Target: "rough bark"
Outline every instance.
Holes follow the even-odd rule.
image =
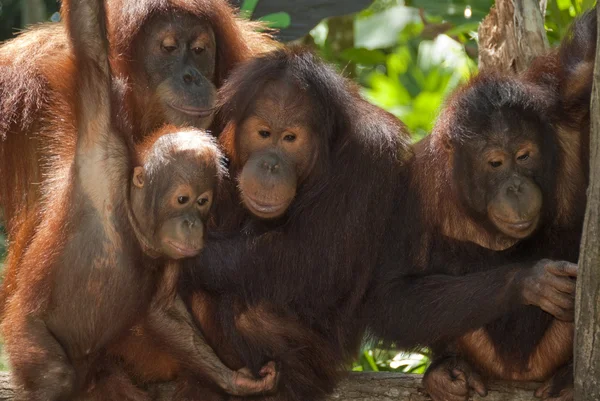
[[[590,182],[588,192],[588,201],[584,225],[580,256],[576,295],[576,309],[575,320],[576,326],[575,347],[575,388],[577,401],[595,401],[600,400],[600,85],[600,53],[596,54],[591,106],[590,159]],[[600,29],[597,37],[600,39]]]
[[[408,375],[389,373],[352,373],[349,378],[343,381],[335,392],[328,400],[333,401],[426,401],[430,399],[424,395],[420,387],[421,375]],[[496,382],[488,384],[489,394],[484,398],[474,396],[473,401],[534,401],[533,390],[540,384],[532,383],[511,383]],[[0,401],[13,401],[14,393],[10,384],[10,379],[8,373],[0,373]],[[156,388],[157,401],[171,401],[173,386],[166,384]]]
[[[478,29],[479,47],[479,70],[493,69],[503,71],[520,72],[526,69],[534,58],[548,50],[549,46],[544,26],[544,15],[546,7],[546,0],[497,0],[487,17],[483,20]]]

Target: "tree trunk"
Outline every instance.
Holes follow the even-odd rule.
[[[544,25],[544,15],[546,7],[546,0],[497,0],[487,17],[483,20],[478,29],[479,47],[479,70],[487,70],[492,69],[517,73],[524,71],[535,57],[545,53],[549,47]]]
[[[600,54],[596,52],[593,87],[592,92],[591,111],[590,146],[590,182],[588,190],[588,200],[582,239],[576,294],[576,308],[575,321],[576,325],[575,346],[575,389],[577,401],[600,401],[600,101]],[[600,30],[598,30],[597,43],[600,43]],[[600,15],[600,6],[596,10]]]

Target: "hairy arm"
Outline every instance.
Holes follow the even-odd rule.
[[[394,267],[390,260],[382,265],[376,277],[368,300],[367,315],[371,329],[376,337],[395,342],[402,347],[412,347],[416,345],[433,345],[438,342],[452,340],[472,330],[483,326],[518,308],[528,305],[537,306],[561,320],[571,321],[573,317],[575,283],[573,279],[577,274],[577,266],[569,262],[545,260],[534,262],[525,261],[512,263],[495,258],[492,250],[471,261],[466,255],[448,253],[442,258],[438,258],[423,272],[416,274],[398,265]],[[459,266],[461,270],[454,270],[452,265]]]
[[[106,28],[106,14],[103,0],[71,0],[63,3],[63,7],[68,34],[75,54],[77,70],[76,79],[77,95],[74,103],[76,108],[78,136],[78,156],[80,149],[89,147],[97,136],[105,135],[109,132],[111,111],[110,99],[111,95],[111,75],[108,57],[108,42]]]
[[[76,75],[75,73],[76,95],[72,100],[76,118],[77,136],[77,144],[74,157],[75,171],[75,190],[85,193],[84,199],[91,203],[92,207],[103,215],[115,213],[115,203],[121,203],[124,192],[128,165],[128,156],[127,145],[122,136],[118,135],[114,125],[112,105],[113,99],[111,71],[109,63],[109,49],[107,37],[105,3],[101,0],[67,0],[62,4],[68,34],[75,55]],[[104,224],[115,219],[104,217]]]
[[[260,372],[261,378],[254,378],[248,369],[233,371],[227,367],[215,353],[200,330],[196,327],[190,314],[181,299],[177,297],[168,307],[154,307],[149,310],[147,323],[154,335],[168,347],[169,351],[193,373],[208,378],[229,394],[240,396],[244,396],[268,393],[276,390],[277,378],[277,373],[273,363],[267,364]]]
[[[444,275],[440,274],[425,276],[402,276],[389,279],[382,278],[378,280],[369,298],[369,303],[366,314],[373,334],[378,338],[396,342],[399,347],[413,347],[419,345],[432,345],[440,341],[456,338],[472,329],[482,326],[498,318],[520,304],[518,292],[515,288],[515,276],[520,266],[516,265],[509,265],[497,269],[460,276]]]

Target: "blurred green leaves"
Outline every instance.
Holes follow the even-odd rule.
[[[547,5],[545,25],[549,41],[553,45],[557,44],[564,35],[573,19],[578,15],[594,6],[596,0],[549,0]]]
[[[423,9],[428,17],[437,22],[446,21],[455,26],[458,26],[469,23],[472,21],[481,21],[489,12],[490,8],[493,4],[493,1],[487,0],[413,0],[405,2],[411,6],[419,9]]]
[[[448,92],[461,82],[467,79],[471,73],[476,72],[476,63],[467,56],[462,45],[446,35],[439,35],[433,40],[416,40],[423,28],[422,24],[409,24],[399,35],[398,43],[388,56],[385,65],[385,69],[374,69],[367,78],[363,93],[366,98],[375,104],[386,109],[398,117],[409,127],[415,139],[420,139],[430,131],[438,111]]]
[[[348,75],[356,78],[363,87],[362,92],[366,99],[398,116],[410,129],[415,139],[420,139],[430,131],[436,115],[447,93],[477,70],[476,63],[465,51],[465,44],[472,40],[472,32],[477,26],[476,16],[456,18],[463,25],[455,25],[441,16],[430,17],[423,14],[417,8],[388,2],[378,5],[376,1],[370,9],[356,15],[353,28],[354,42],[337,52],[332,51],[327,20],[311,31],[315,47],[323,57],[336,64]],[[447,6],[442,7],[436,3],[435,9],[448,14]],[[487,0],[488,8],[492,0]]]
[[[289,14],[285,12],[278,12],[263,16],[258,20],[265,22],[269,28],[284,29],[290,26],[291,22],[291,18]],[[250,19],[260,0],[244,0],[240,8],[240,15],[246,18]]]
[[[430,356],[428,351],[424,349],[417,352],[409,352],[379,348],[366,348],[362,350],[357,361],[353,364],[352,371],[369,371],[374,372],[387,371],[407,373],[423,374],[427,368]]]
[[[389,111],[401,119],[411,131],[416,141],[429,132],[444,99],[451,90],[477,72],[477,29],[480,22],[488,13],[495,1],[487,0],[375,0],[370,7],[354,16],[354,24],[350,27],[355,42],[335,43],[333,36],[340,37],[339,28],[332,33],[329,25],[335,18],[324,21],[311,31],[311,42],[323,58],[337,65],[343,73],[355,79],[362,85],[365,98]],[[593,6],[595,0],[548,0],[546,19],[546,26],[551,44],[556,44],[564,34],[575,16]]]

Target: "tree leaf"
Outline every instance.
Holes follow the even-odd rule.
[[[276,13],[269,14],[258,19],[260,21],[266,22],[270,28],[275,28],[284,29],[290,26],[291,22],[291,16],[286,12],[280,12]]]

